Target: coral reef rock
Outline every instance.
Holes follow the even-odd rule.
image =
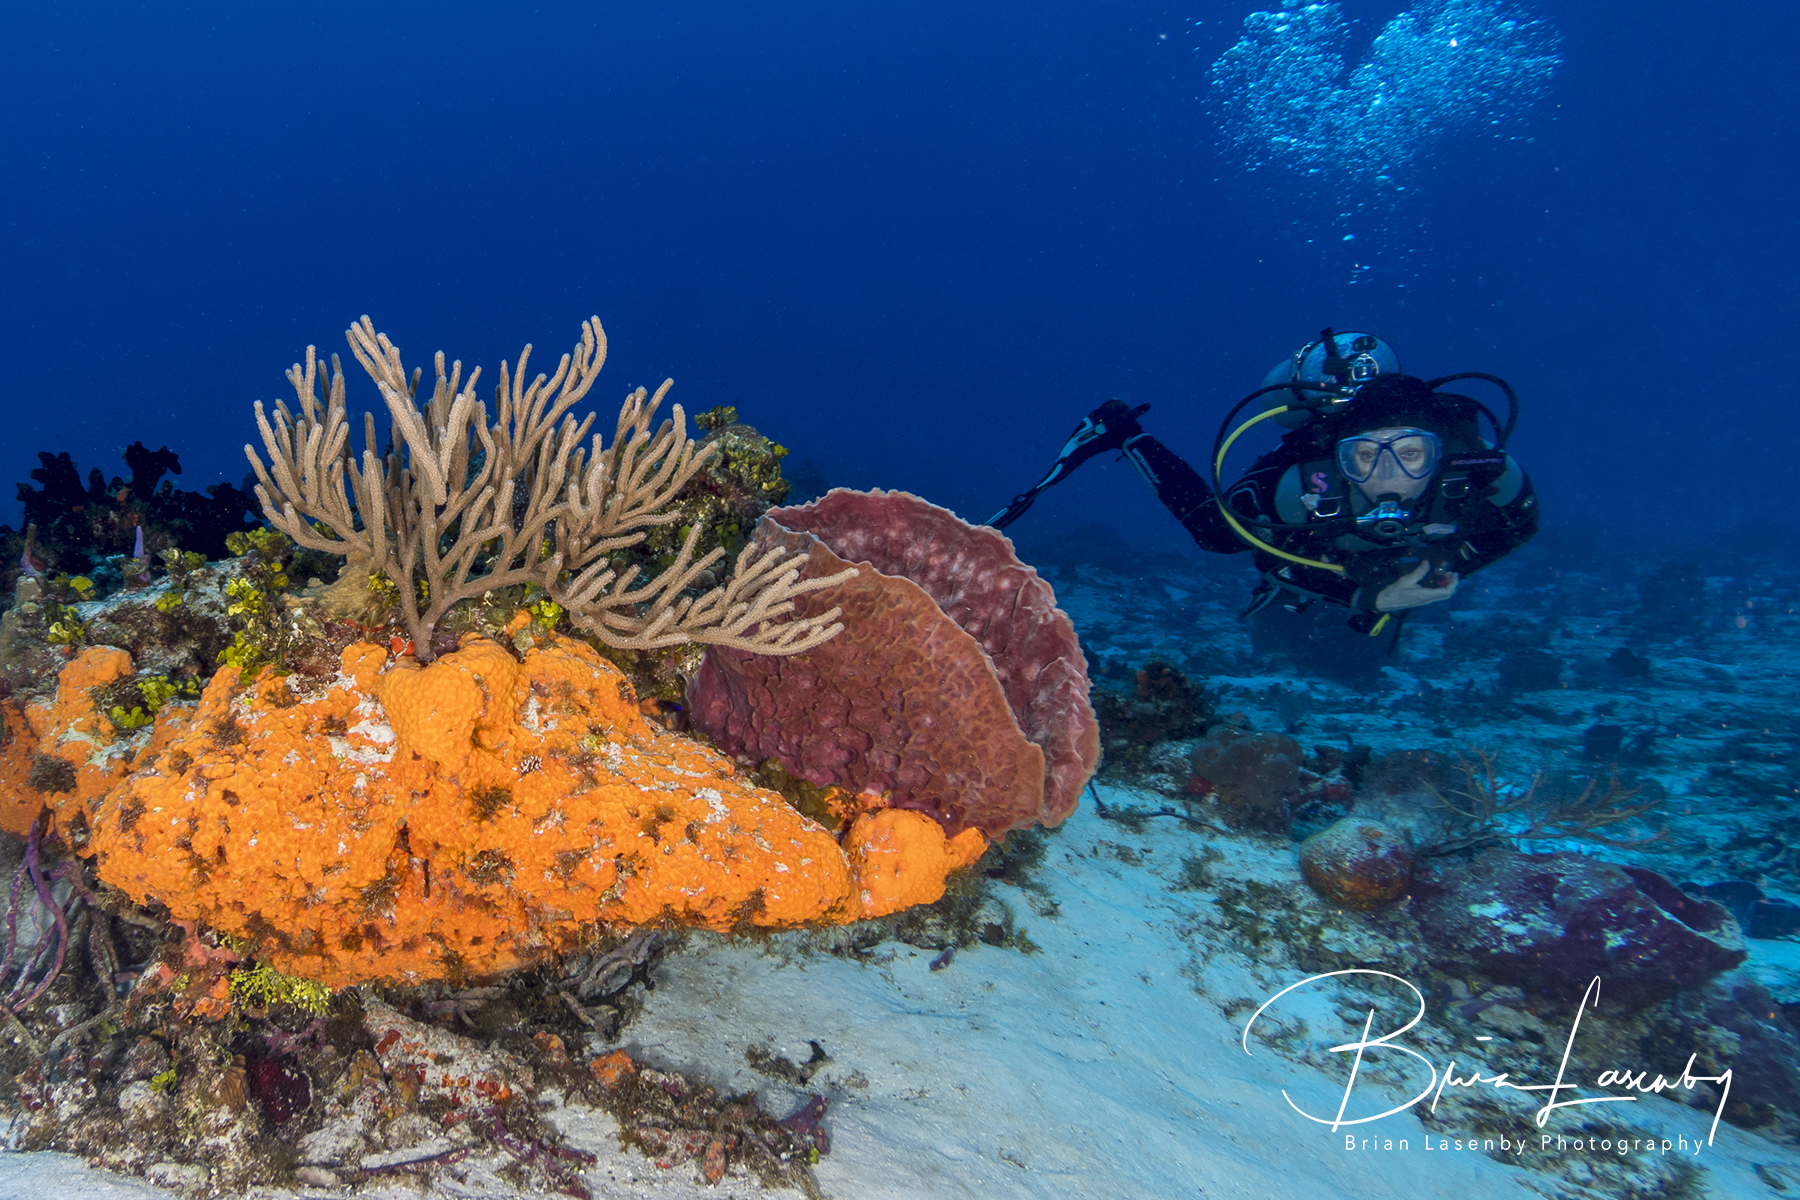
[[[856,563],[863,569],[854,582],[798,600],[801,617],[841,605],[844,633],[807,652],[781,658],[711,646],[689,690],[690,719],[728,752],[753,761],[777,760],[788,773],[813,784],[886,795],[888,806],[930,814],[953,836],[973,827],[991,839],[1029,825],[1056,825],[1072,811],[1099,758],[1099,729],[1089,702],[1086,663],[1071,624],[1045,580],[1018,560],[1006,538],[906,493],[835,490],[812,504],[771,510],[759,523],[752,545],[807,551],[806,577],[822,576]]]
[[[1293,738],[1277,733],[1248,734],[1225,725],[1215,726],[1195,748],[1190,759],[1196,778],[1189,788],[1196,793],[1215,792],[1221,804],[1234,812],[1239,823],[1265,829],[1285,829],[1291,820],[1288,802],[1301,791],[1303,750]]]
[[[1347,908],[1369,910],[1387,905],[1405,894],[1412,880],[1413,856],[1401,835],[1379,822],[1347,816],[1306,839],[1300,849],[1300,867],[1308,883],[1323,896]]]
[[[1727,880],[1705,885],[1685,881],[1679,885],[1684,892],[1699,899],[1715,901],[1731,910],[1748,938],[1773,939],[1788,937],[1800,932],[1800,905],[1782,899],[1767,897],[1756,884],[1742,880]]]
[[[1203,690],[1191,683],[1183,673],[1165,661],[1152,660],[1135,671],[1131,693],[1098,687],[1090,694],[1100,725],[1108,772],[1127,767],[1127,774],[1143,769],[1150,747],[1161,742],[1201,738],[1216,716]]]
[[[128,481],[115,475],[109,481],[97,467],[89,471],[85,484],[69,453],[38,452],[39,466],[28,473],[39,485],[17,484],[17,498],[23,504],[24,520],[19,533],[0,525],[0,584],[9,589],[27,564],[39,571],[79,574],[103,566],[107,556],[155,555],[174,547],[213,558],[225,556],[227,535],[257,527],[254,498],[230,483],[211,484],[200,493],[174,489],[164,474],[182,474],[179,457],[166,446],[153,451],[136,441],[121,453],[131,473]],[[110,582],[120,582],[116,566]]]
[[[1470,860],[1440,858],[1418,871],[1410,906],[1439,966],[1471,969],[1496,980],[1567,1001],[1578,999],[1596,974],[1602,978],[1601,1004],[1612,1013],[1630,1011],[1701,984],[1744,961],[1746,953],[1741,932],[1724,906],[1685,895],[1675,884],[1652,871],[1609,864],[1575,854],[1526,854],[1495,847]]]
[[[1704,1017],[1713,1027],[1735,1039],[1736,1045],[1730,1062],[1733,1078],[1727,1117],[1736,1124],[1752,1126],[1768,1123],[1778,1112],[1790,1114],[1800,1111],[1800,1033],[1783,1005],[1764,988],[1752,982],[1728,982],[1728,986],[1710,989],[1705,1001]]]

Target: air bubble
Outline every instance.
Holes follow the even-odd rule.
[[[1503,130],[1522,121],[1543,98],[1560,63],[1558,35],[1549,24],[1502,0],[1429,0],[1390,19],[1353,69],[1345,57],[1352,27],[1337,3],[1298,4],[1287,0],[1279,12],[1254,12],[1244,19],[1244,35],[1212,64],[1210,102],[1220,120],[1220,138],[1249,171],[1278,165],[1341,187],[1373,183],[1391,191],[1403,190],[1402,176],[1437,145],[1458,134],[1483,129]],[[1457,47],[1473,38],[1481,43],[1479,51],[1462,55]]]

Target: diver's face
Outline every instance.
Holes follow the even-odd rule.
[[[1383,495],[1397,495],[1402,501],[1413,499],[1422,493],[1430,481],[1435,455],[1427,438],[1418,431],[1399,427],[1388,427],[1364,432],[1351,441],[1343,465],[1365,497],[1374,502]]]

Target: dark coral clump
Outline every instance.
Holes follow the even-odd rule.
[[[254,1057],[247,1062],[246,1083],[249,1097],[257,1101],[270,1125],[278,1129],[308,1108],[311,1102],[311,1083],[305,1071],[292,1056],[271,1056]]]
[[[1597,723],[1584,730],[1582,740],[1582,756],[1590,761],[1607,762],[1618,762],[1625,746],[1626,729],[1620,725],[1608,723]]]
[[[1499,691],[1505,694],[1551,690],[1562,687],[1563,660],[1559,657],[1544,650],[1522,649],[1507,653],[1499,659],[1497,684]]]
[[[1095,687],[1090,696],[1099,723],[1107,773],[1131,775],[1140,772],[1147,761],[1149,748],[1160,742],[1193,739],[1203,736],[1216,717],[1206,694],[1173,665],[1155,659],[1136,671],[1131,692]]]
[[[67,759],[56,755],[41,753],[34,756],[27,775],[27,786],[46,795],[74,792],[77,783],[76,768]]]
[[[138,531],[142,530],[144,557],[153,560],[170,548],[199,553],[209,559],[225,557],[227,536],[259,526],[256,499],[234,484],[212,484],[200,492],[178,490],[163,476],[182,473],[178,455],[164,447],[153,451],[136,441],[123,452],[130,474],[129,480],[114,475],[109,481],[97,467],[89,471],[85,486],[69,453],[39,452],[40,466],[29,473],[38,486],[20,482],[17,495],[24,507],[24,532],[0,526],[1,583],[9,589],[25,555],[37,572],[88,575],[107,557],[135,555]]]
[[[1638,583],[1640,608],[1627,619],[1640,635],[1651,641],[1666,641],[1706,632],[1710,624],[1705,575],[1700,563],[1692,558],[1669,561]]]
[[[1231,813],[1229,819],[1241,827],[1285,831],[1292,822],[1291,802],[1302,789],[1301,765],[1305,753],[1293,738],[1277,733],[1251,734],[1222,725],[1213,729],[1192,753],[1191,764],[1196,775],[1188,790],[1197,793],[1213,793]]]
[[[1684,882],[1679,885],[1687,895],[1721,904],[1731,910],[1747,937],[1762,939],[1784,938],[1800,933],[1800,906],[1788,901],[1766,896],[1756,884],[1743,880],[1726,880],[1710,884]]]
[[[1466,970],[1566,1002],[1578,999],[1596,974],[1603,978],[1602,1000],[1611,1012],[1632,1011],[1703,984],[1746,958],[1742,935],[1725,906],[1684,894],[1676,885],[1652,871],[1609,864],[1576,854],[1526,854],[1495,846],[1469,859],[1434,858],[1419,872],[1412,891],[1411,910],[1440,968]]]

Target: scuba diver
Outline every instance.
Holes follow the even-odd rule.
[[[1518,416],[1517,397],[1503,379],[1474,371],[1425,380],[1402,373],[1395,350],[1373,334],[1326,331],[1271,371],[1262,386],[1231,408],[1215,439],[1206,477],[1142,429],[1138,419],[1150,408],[1108,399],[1079,425],[1044,478],[986,523],[1002,529],[1022,515],[1041,493],[1098,453],[1121,450],[1201,548],[1220,553],[1253,552],[1262,579],[1243,616],[1277,603],[1298,614],[1321,599],[1351,609],[1350,628],[1372,636],[1398,627],[1412,609],[1450,599],[1462,578],[1510,554],[1538,531],[1538,510],[1531,483],[1505,447]],[[1287,428],[1279,446],[1256,460],[1228,489],[1218,479],[1226,454],[1241,434],[1267,419]],[[1487,381],[1502,390],[1510,404],[1504,424],[1478,400],[1438,389],[1465,378]],[[1232,428],[1239,413],[1259,399],[1268,407]],[[1482,436],[1481,417],[1492,427],[1492,437]]]

